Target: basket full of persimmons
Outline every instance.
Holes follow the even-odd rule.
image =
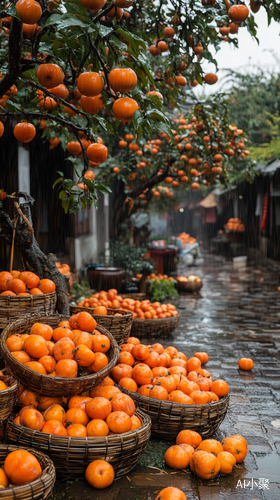
[[[83,476],[90,463],[95,460],[107,460],[114,469],[115,478],[126,474],[134,467],[147,446],[151,433],[151,418],[136,407],[132,397],[122,393],[114,384],[114,380],[107,376],[93,389],[82,394],[70,398],[41,396],[25,386],[21,386],[18,397],[19,410],[15,417],[11,417],[7,425],[6,438],[10,443],[16,443],[21,446],[30,446],[39,451],[48,454],[53,461],[58,475],[76,477]]]
[[[133,311],[128,308],[122,307],[123,298],[119,296],[116,289],[111,289],[107,292],[104,291],[94,294],[91,298],[80,301],[77,306],[70,306],[70,310],[71,314],[75,314],[84,311],[90,312],[98,324],[110,331],[110,332],[119,344],[125,342],[130,335],[133,318]]]
[[[97,384],[109,373],[116,363],[119,351],[118,346],[114,338],[105,328],[98,326],[93,317],[88,312],[81,312],[69,318],[56,315],[45,316],[37,315],[18,320],[5,328],[1,336],[0,345],[1,351],[6,363],[14,377],[22,383],[26,384],[30,389],[46,396],[70,396],[93,388]]]
[[[29,316],[32,314],[40,313],[49,314],[54,312],[56,305],[56,287],[54,282],[49,279],[42,279],[32,272],[28,271],[21,272],[14,270],[10,272],[4,271],[0,272],[0,329],[4,328],[9,324],[24,316]]]
[[[152,420],[152,434],[158,437],[169,439],[176,436],[182,429],[189,429],[200,433],[204,438],[211,437],[225,417],[229,403],[229,387],[225,380],[213,380],[210,372],[202,367],[210,360],[208,354],[204,352],[197,352],[189,360],[183,352],[179,352],[175,347],[169,346],[165,349],[158,343],[149,346],[140,343],[139,338],[131,337],[122,346],[117,365],[111,370],[111,376],[125,394],[129,394],[134,400],[136,405],[150,416]]]
[[[102,314],[108,314],[114,318],[119,314],[126,312],[132,313],[132,323],[131,334],[139,337],[144,336],[148,336],[152,338],[167,336],[177,327],[180,321],[180,315],[173,304],[162,304],[159,302],[150,302],[150,300],[136,300],[132,298],[124,297],[117,294],[117,290],[112,289],[107,292],[103,291],[96,293],[89,298],[83,300],[78,303],[78,307],[86,308],[90,308],[93,315],[100,315],[95,317],[97,321],[111,331],[107,324],[103,323],[100,316],[102,310]],[[125,335],[116,337],[119,343],[127,340],[128,336],[128,330],[126,330]],[[79,308],[72,308],[71,312],[76,312]]]

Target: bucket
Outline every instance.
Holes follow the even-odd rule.
[[[243,268],[247,266],[247,256],[241,256],[233,258],[233,267],[236,268]]]

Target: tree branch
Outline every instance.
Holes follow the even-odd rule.
[[[0,97],[2,97],[11,87],[14,84],[21,72],[20,62],[21,58],[22,44],[22,22],[16,18],[12,17],[10,32],[9,37],[9,67],[8,72],[0,81]]]
[[[24,111],[22,112],[6,112],[1,114],[2,117],[28,117],[37,119],[42,118],[56,121],[56,122],[62,124],[60,125],[66,126],[72,128],[74,133],[79,131],[84,133],[84,134],[88,136],[88,128],[80,127],[75,125],[71,122],[68,121],[61,118],[56,115],[52,115],[48,113],[44,113],[30,112],[29,111],[25,112]]]
[[[92,19],[92,22],[95,24],[104,16],[111,11],[111,10],[114,6],[114,4],[112,3],[102,11],[101,12],[99,15]]]
[[[60,103],[67,107],[73,111],[77,114],[79,114],[85,117],[86,118],[88,123],[89,123],[89,118],[88,114],[87,114],[74,106],[70,103],[64,100],[63,98],[56,96],[50,92],[44,87],[30,80],[27,80],[27,83],[31,85],[31,86],[40,90],[45,94],[50,97],[52,97],[55,101]]]

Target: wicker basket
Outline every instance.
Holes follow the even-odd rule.
[[[8,387],[8,388],[0,392],[0,422],[2,422],[8,418],[13,411],[19,386],[19,382],[13,378],[5,375],[0,376],[0,380],[4,382]]]
[[[203,285],[202,281],[198,282],[186,282],[176,281],[176,287],[179,293],[180,292],[191,293],[195,293],[199,291],[202,287]]]
[[[129,391],[118,385],[118,387],[121,391],[129,395],[134,401],[136,406],[150,416],[152,421],[152,435],[158,438],[165,439],[174,439],[181,430],[187,429],[195,431],[199,433],[203,439],[212,437],[225,417],[229,404],[229,396],[222,397],[218,402],[202,405],[194,405],[174,403],[140,395],[140,394]]]
[[[25,448],[24,449],[36,457],[40,464],[42,469],[42,473],[40,477],[30,483],[23,485],[0,489],[0,499],[7,500],[35,500],[39,499],[46,500],[50,495],[55,483],[56,477],[56,473],[54,465],[50,458],[42,453],[33,449]],[[12,452],[23,448],[20,446],[5,445],[1,444],[0,447],[0,465],[2,466],[7,455]]]
[[[37,315],[30,318],[20,319],[5,328],[0,339],[0,349],[4,358],[16,378],[30,389],[46,396],[60,396],[69,397],[74,395],[91,389],[110,373],[117,361],[119,353],[118,344],[110,333],[103,327],[97,325],[97,330],[108,337],[111,343],[111,346],[107,353],[109,361],[108,365],[99,372],[89,374],[75,378],[65,378],[42,375],[32,370],[16,360],[9,351],[6,344],[6,339],[16,333],[23,334],[28,333],[34,323],[39,322],[48,324],[54,328],[56,328],[59,322],[70,318],[58,315],[45,316]]]
[[[147,445],[151,434],[151,420],[149,416],[137,409],[135,413],[142,422],[142,426],[138,429],[134,431],[118,435],[111,435],[104,437],[71,437],[57,436],[32,430],[14,423],[12,419],[8,422],[6,434],[7,441],[11,443],[16,443],[23,446],[31,446],[36,449],[49,455],[55,464],[57,475],[76,477],[84,476],[85,470],[89,463],[97,459],[102,459],[110,462],[114,469],[116,477],[125,475],[136,465]]]
[[[144,293],[137,293],[132,292],[132,293],[123,294],[121,295],[123,299],[130,299],[142,301],[147,299],[147,295]]]
[[[118,343],[119,344],[124,343],[129,338],[132,326],[132,322],[133,316],[132,312],[126,311],[119,309],[115,309],[107,308],[107,315],[99,315],[93,314],[94,309],[92,308],[70,306],[70,314],[75,314],[84,311],[89,312],[93,316],[97,323],[107,329],[113,336]],[[122,315],[120,316],[113,316],[117,313]]]
[[[173,330],[177,327],[180,321],[181,317],[179,313],[178,315],[167,318],[151,320],[147,319],[134,319],[132,324],[131,335],[137,337],[142,338],[144,337],[150,339],[160,338],[165,337],[171,334]]]
[[[45,315],[53,313],[55,310],[57,297],[55,292],[52,293],[17,297],[0,295],[0,329],[4,328],[11,323],[23,317],[30,316],[34,314],[43,314]]]

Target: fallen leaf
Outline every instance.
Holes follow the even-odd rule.
[[[127,476],[126,475],[127,481],[128,479],[131,483],[131,479]]]

